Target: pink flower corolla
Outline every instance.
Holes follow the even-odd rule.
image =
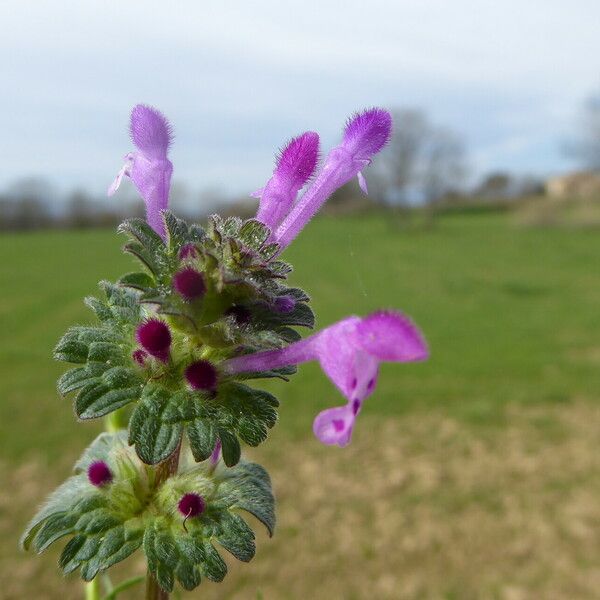
[[[130,134],[137,151],[129,153],[124,157],[126,162],[109,188],[108,195],[113,195],[119,187],[124,176],[130,177],[143,198],[146,206],[146,214],[148,223],[161,237],[165,238],[165,230],[161,212],[167,208],[173,165],[166,157],[173,138],[170,123],[158,110],[138,103],[132,110],[130,125]]]
[[[390,113],[384,109],[374,108],[357,114],[349,120],[345,128],[342,143],[331,150],[327,156],[322,168],[316,178],[300,199],[296,202],[275,231],[272,239],[283,248],[287,247],[335,190],[357,176],[361,189],[367,194],[366,182],[361,169],[370,164],[372,157],[386,145],[391,135],[392,121]]]
[[[407,317],[398,312],[380,311],[363,318],[352,316],[342,320],[309,337],[291,344],[285,348],[244,355],[224,361],[221,366],[225,372],[233,373],[266,371],[317,359],[325,373],[347,399],[347,405],[324,410],[314,419],[313,430],[317,438],[325,444],[344,446],[349,443],[356,418],[362,407],[364,401],[375,389],[378,373],[379,363],[383,361],[402,362],[422,361],[428,357],[428,349],[422,333]]]
[[[275,169],[271,178],[263,188],[251,195],[261,198],[256,218],[273,230],[278,226],[291,209],[299,191],[306,183],[314,173],[318,161],[319,147],[319,137],[317,133],[309,131],[291,140],[281,152],[277,160]]]

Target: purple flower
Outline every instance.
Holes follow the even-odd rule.
[[[108,190],[108,196],[113,195],[119,187],[124,175],[130,177],[142,196],[146,205],[147,220],[150,226],[164,239],[166,235],[161,212],[167,208],[170,184],[173,168],[172,164],[166,156],[173,137],[171,127],[167,119],[158,110],[138,103],[132,110],[130,125],[130,134],[137,151],[129,153],[125,156],[125,163]]]
[[[193,390],[208,391],[212,392],[216,389],[218,377],[217,371],[212,363],[206,360],[198,360],[187,367],[185,371],[185,377],[188,383]]]
[[[113,478],[113,476],[107,464],[103,461],[97,461],[90,464],[87,471],[88,479],[93,486],[101,487],[111,482]]]
[[[364,400],[372,393],[376,386],[380,361],[407,362],[425,360],[428,356],[427,345],[419,329],[405,316],[398,312],[380,311],[363,318],[351,316],[309,337],[281,349],[240,356],[224,361],[222,368],[229,373],[265,371],[317,359],[325,373],[347,399],[347,405],[324,410],[314,419],[313,430],[317,438],[325,444],[344,446],[349,443],[355,420],[362,407]]]
[[[197,258],[198,252],[196,247],[194,243],[189,243],[182,246],[179,251],[178,255],[180,260],[190,259]]]
[[[183,495],[178,504],[178,508],[181,514],[188,518],[193,518],[203,513],[206,508],[206,503],[203,497],[196,493],[191,492]]]
[[[137,328],[136,335],[137,340],[147,353],[163,362],[168,362],[169,352],[171,342],[171,334],[167,325],[162,321],[155,318],[151,318],[144,322]]]
[[[367,192],[366,182],[361,171],[364,167],[370,164],[372,156],[379,152],[389,140],[391,134],[392,122],[390,113],[383,109],[373,108],[357,114],[349,120],[345,128],[342,143],[330,151],[321,170],[312,184],[290,210],[276,230],[273,239],[283,248],[287,247],[333,192],[356,176],[363,191]]]
[[[276,298],[274,302],[274,307],[277,312],[285,314],[292,312],[296,306],[296,302],[294,298],[288,295],[283,295]]]
[[[190,302],[203,296],[206,291],[206,287],[203,275],[191,267],[187,267],[177,272],[173,278],[173,286],[177,293],[185,300]]]
[[[306,132],[290,141],[281,152],[277,160],[273,175],[264,188],[252,194],[261,198],[256,218],[272,230],[279,225],[292,206],[299,191],[314,173],[317,164],[319,151],[319,135],[314,132]]]
[[[210,457],[209,456],[210,463],[213,468],[217,465],[220,459],[222,447],[222,444],[220,439],[218,439],[216,443],[212,453]]]

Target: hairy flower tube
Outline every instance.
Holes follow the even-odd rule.
[[[312,176],[317,166],[319,150],[319,135],[314,132],[306,132],[290,141],[281,152],[277,160],[274,173],[263,189],[252,194],[260,198],[260,203],[256,218],[263,223],[273,231],[281,222],[293,205],[299,191]]]
[[[347,405],[324,410],[314,419],[313,430],[318,439],[326,444],[347,445],[350,441],[356,417],[360,411],[364,401],[375,389],[378,375],[378,369],[380,361],[405,362],[419,361],[428,358],[427,345],[420,331],[410,320],[398,312],[375,312],[365,318],[349,317],[311,336],[281,349],[245,355],[227,360],[221,366],[225,372],[232,373],[266,371],[313,360],[318,360],[326,374],[347,399]]]
[[[386,145],[391,136],[392,122],[390,113],[384,110],[375,108],[357,114],[349,120],[345,128],[342,143],[331,150],[315,180],[286,216],[274,232],[274,240],[283,248],[288,246],[334,191],[357,175],[361,187],[366,194],[367,190],[366,181],[361,170],[370,164],[372,157]]]
[[[22,544],[41,552],[59,538],[69,538],[58,563],[65,573],[78,569],[86,582],[141,548],[147,561],[146,599],[161,600],[178,585],[191,591],[204,579],[220,582],[228,570],[214,543],[246,562],[255,555],[255,535],[238,511],[250,512],[273,533],[275,517],[270,478],[263,468],[242,458],[242,443],[254,447],[263,443],[278,420],[279,399],[256,385],[257,380],[271,378],[290,379],[300,363],[315,360],[346,399],[346,405],[323,409],[314,419],[313,432],[323,444],[347,446],[365,399],[375,391],[381,361],[408,362],[426,360],[429,351],[420,330],[402,313],[392,310],[376,312],[365,317],[351,316],[304,338],[298,329],[315,327],[309,295],[286,280],[293,268],[279,256],[335,190],[356,176],[364,192],[367,186],[362,171],[390,139],[391,116],[379,107],[358,113],[347,122],[341,143],[330,151],[318,171],[319,136],[310,131],[293,138],[280,152],[273,174],[261,191],[256,219],[209,217],[206,227],[186,223],[167,210],[172,165],[167,156],[173,138],[168,120],[153,107],[138,104],[131,113],[130,133],[135,147],[109,191],[115,192],[124,176],[131,178],[145,202],[147,219],[127,219],[118,229],[129,238],[123,249],[140,261],[138,270],[123,275],[116,283],[100,282],[101,295],[84,299],[97,318],[94,324],[70,327],[54,349],[55,358],[73,365],[58,379],[59,394],[72,395],[75,414],[82,420],[105,418],[111,433],[102,434],[84,453],[73,474],[51,497],[29,525]]]

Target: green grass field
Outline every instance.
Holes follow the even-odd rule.
[[[597,491],[597,437],[580,433],[599,417],[596,405],[600,392],[600,281],[598,274],[600,235],[594,230],[543,230],[516,228],[503,215],[445,216],[431,230],[398,230],[385,215],[316,219],[284,256],[296,267],[291,280],[311,293],[319,327],[352,313],[363,314],[380,307],[398,307],[414,318],[427,335],[432,355],[427,364],[383,366],[377,392],[368,400],[356,428],[352,450],[320,448],[310,435],[312,419],[319,410],[344,401],[316,365],[305,365],[291,383],[269,383],[282,402],[281,418],[271,441],[251,454],[271,467],[280,499],[280,529],[274,541],[261,541],[253,566],[236,568],[219,596],[215,585],[190,597],[254,598],[260,589],[266,598],[526,598],[595,597],[599,578],[600,548],[593,540],[588,550],[597,554],[579,559],[574,544],[556,549],[574,563],[566,573],[534,550],[547,540],[532,539],[532,554],[514,560],[516,570],[506,571],[505,556],[495,551],[479,570],[451,559],[462,547],[464,556],[485,554],[471,538],[449,535],[474,507],[482,507],[503,523],[503,494],[512,492],[533,516],[548,508],[544,523],[554,528],[553,500]],[[4,234],[0,239],[0,262],[2,343],[0,349],[0,435],[4,478],[9,482],[0,501],[2,573],[29,573],[28,582],[5,587],[10,598],[33,597],[40,592],[33,580],[42,577],[48,597],[77,597],[75,584],[53,583],[47,561],[18,554],[15,543],[24,520],[99,428],[99,424],[76,425],[68,400],[57,397],[54,381],[65,368],[50,359],[53,346],[67,326],[92,319],[82,303],[83,296],[95,293],[98,279],[114,279],[134,263],[120,252],[121,240],[111,231]],[[335,461],[339,482],[349,481],[347,491],[335,486],[309,510],[319,528],[341,526],[330,507],[344,505],[363,476],[362,470],[396,469],[404,484],[381,489],[387,511],[405,512],[449,532],[446,538],[435,540],[419,561],[401,539],[405,528],[399,516],[390,518],[398,533],[387,550],[371,543],[379,523],[361,515],[369,513],[369,499],[356,490],[356,510],[348,516],[365,552],[356,558],[321,544],[311,559],[318,564],[344,565],[325,574],[305,577],[287,564],[285,581],[273,576],[278,552],[288,544],[298,554],[312,552],[298,530],[312,527],[313,519],[298,524],[298,486],[307,464]],[[535,476],[512,479],[509,447],[518,438],[519,457],[538,459]],[[464,486],[458,474],[495,471],[485,461],[495,457],[498,479],[481,488]],[[25,486],[19,477],[37,478],[26,494],[30,504],[14,508],[8,486]],[[566,480],[550,477],[557,464],[543,462],[556,451],[579,477]],[[352,560],[360,561],[378,593],[371,594],[353,580]],[[421,461],[440,475],[439,488],[418,487]],[[490,531],[490,548],[509,541],[508,526]],[[291,479],[283,450],[291,451],[299,476]],[[573,458],[571,443],[585,444],[580,459]],[[598,506],[585,522],[600,523]],[[468,441],[482,445],[481,452],[473,451]],[[423,531],[414,533],[417,540],[428,539]],[[580,474],[573,460],[584,465]]]

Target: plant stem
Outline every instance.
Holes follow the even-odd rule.
[[[158,488],[166,480],[177,472],[181,447],[181,443],[172,455],[157,466],[155,471],[154,488]],[[169,600],[169,594],[161,589],[152,573],[148,569],[146,577],[146,600]]]
[[[85,600],[100,600],[100,585],[98,577],[97,577],[90,581],[85,584]]]

